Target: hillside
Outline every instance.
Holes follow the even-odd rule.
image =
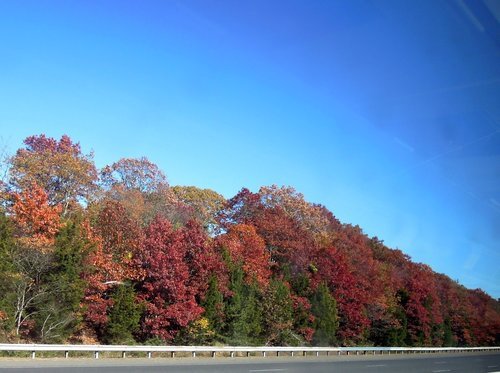
[[[59,140],[40,135],[27,138],[23,146],[3,165],[9,170],[1,188],[0,250],[0,341],[129,343],[280,345],[480,346],[500,344],[500,303],[479,289],[470,290],[424,264],[414,263],[401,251],[386,247],[381,239],[366,236],[360,227],[341,223],[325,206],[309,203],[293,187],[262,186],[256,193],[244,188],[228,201],[215,191],[189,186],[170,186],[163,172],[146,158],[137,159],[123,158],[100,170],[96,168],[91,154],[83,154],[78,144],[65,135]]]

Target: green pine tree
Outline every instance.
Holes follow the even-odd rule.
[[[209,282],[208,290],[201,305],[205,308],[204,316],[209,322],[211,327],[215,334],[214,337],[215,340],[220,340],[224,329],[224,299],[222,294],[218,288],[218,282],[216,276],[211,276]]]
[[[2,211],[0,214],[0,295],[0,342],[7,342],[6,337],[10,331],[14,328],[14,312],[15,296],[12,277],[15,273],[11,258],[9,252],[13,246],[12,226],[7,216]]]
[[[124,284],[116,287],[112,295],[113,305],[108,316],[108,323],[105,332],[104,339],[106,343],[113,344],[127,344],[134,343],[134,334],[139,328],[140,319],[143,311],[143,305],[137,302],[135,292],[132,286],[128,284]]]
[[[327,286],[323,283],[318,286],[318,287],[311,300],[311,311],[315,317],[314,326],[315,332],[313,338],[313,344],[317,346],[330,346],[336,344],[336,332],[338,328],[338,322],[337,307],[335,299],[331,295]]]
[[[61,342],[76,331],[80,325],[81,321],[80,303],[84,295],[85,283],[81,277],[84,270],[84,258],[89,245],[81,229],[81,220],[76,217],[74,221],[67,221],[58,233],[54,247],[53,260],[51,271],[44,279],[44,285],[47,290],[43,297],[43,301],[39,304],[35,319],[37,325],[36,329],[38,336],[42,342],[51,343]]]
[[[293,310],[289,287],[282,281],[275,279],[270,281],[270,284],[264,296],[263,305],[263,316],[266,336],[268,344],[279,345],[295,345],[300,342],[300,338],[295,335],[292,331],[293,323]]]

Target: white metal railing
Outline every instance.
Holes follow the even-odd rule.
[[[274,353],[278,356],[282,353],[288,353],[291,357],[296,353],[305,355],[314,354],[317,356],[335,354],[339,355],[360,354],[380,354],[403,353],[439,353],[462,352],[493,351],[500,351],[500,346],[492,347],[471,347],[467,348],[463,347],[305,347],[249,346],[157,346],[135,345],[75,345],[53,344],[0,344],[0,351],[27,351],[31,352],[31,356],[34,360],[37,352],[64,352],[64,356],[68,358],[70,352],[93,352],[96,359],[99,358],[99,352],[121,352],[123,358],[127,352],[144,352],[148,358],[151,358],[153,353],[170,353],[173,358],[177,352],[189,353],[194,357],[199,353],[207,353],[214,357],[219,353],[232,357],[237,353],[243,353],[248,356],[252,353],[259,353],[264,357],[269,353]]]

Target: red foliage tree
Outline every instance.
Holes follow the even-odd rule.
[[[290,271],[292,276],[305,273],[308,269],[316,245],[312,237],[308,232],[301,228],[300,224],[292,217],[286,213],[284,209],[279,206],[267,206],[262,203],[262,197],[258,194],[250,192],[248,189],[242,189],[239,193],[228,202],[228,206],[222,215],[222,221],[227,228],[234,224],[241,224],[252,225],[256,228],[257,234],[262,237],[271,256],[271,261],[275,264],[273,269],[279,272],[286,267]]]
[[[158,216],[146,227],[143,255],[143,264],[146,270],[146,276],[142,285],[141,297],[146,303],[146,315],[143,321],[143,333],[148,336],[156,336],[166,341],[172,340],[179,330],[187,325],[201,315],[204,309],[196,303],[197,287],[192,286],[192,276],[191,269],[186,260],[187,249],[184,240],[184,232],[180,230],[174,230],[170,222]]]
[[[415,345],[432,345],[434,337],[439,339],[440,337],[431,335],[433,326],[443,323],[441,312],[441,303],[437,293],[437,288],[434,279],[434,275],[432,271],[428,266],[420,264],[414,264],[410,266],[410,275],[407,287],[409,298],[405,307],[408,318],[408,331],[412,340]],[[440,341],[435,341],[438,345]]]
[[[231,227],[228,232],[219,238],[220,245],[228,250],[230,256],[233,261],[242,263],[242,267],[245,274],[245,279],[248,284],[255,280],[260,286],[267,286],[271,274],[270,265],[270,256],[266,248],[264,240],[258,234],[253,226],[244,224],[238,224]]]
[[[341,342],[345,344],[350,344],[362,341],[369,321],[365,313],[362,291],[345,255],[339,250],[333,247],[317,250],[314,262],[314,273],[312,286],[316,287],[320,282],[324,281],[328,286],[337,303],[339,310],[339,326],[338,335]]]

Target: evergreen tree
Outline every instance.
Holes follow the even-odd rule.
[[[293,313],[292,302],[289,289],[286,284],[282,281],[275,279],[271,281],[267,290],[262,304],[266,338],[268,343],[274,345],[296,345],[301,339],[292,333],[293,321]]]
[[[232,269],[230,279],[229,288],[233,295],[226,300],[226,329],[225,327],[226,343],[234,345],[255,345],[262,342],[262,312],[260,306],[260,298],[258,285],[254,283],[250,285],[244,283],[244,272],[241,265],[237,265],[231,264]]]
[[[243,307],[238,325],[238,328],[246,341],[246,345],[258,345],[262,343],[262,321],[261,298],[258,284],[254,283],[251,285],[245,285],[243,295]]]
[[[9,252],[14,244],[12,234],[12,226],[7,216],[1,210],[0,215],[0,295],[0,341],[6,341],[6,336],[10,330],[14,327],[14,312],[15,294],[13,288],[13,284],[12,277],[14,273],[14,269]]]
[[[210,276],[209,284],[205,298],[202,303],[205,310],[204,317],[208,320],[209,324],[215,335],[215,339],[220,339],[224,328],[224,301],[222,293],[218,290],[218,282],[216,276]]]
[[[133,334],[139,329],[139,324],[143,310],[142,304],[137,303],[135,293],[133,287],[128,284],[116,286],[112,296],[113,305],[108,315],[109,319],[105,332],[104,339],[106,343],[115,344],[125,344],[134,342]]]
[[[76,217],[74,221],[67,221],[57,235],[54,247],[52,267],[50,273],[44,280],[47,289],[36,315],[37,332],[42,342],[59,342],[63,341],[77,330],[81,322],[80,304],[84,294],[85,282],[81,277],[84,270],[84,257],[89,249],[89,245],[82,231],[80,218]]]
[[[233,267],[230,274],[229,290],[231,291],[231,296],[227,298],[225,307],[226,313],[226,320],[225,335],[229,344],[238,344],[242,341],[238,340],[241,338],[240,325],[241,314],[243,306],[243,278],[244,274],[241,266],[236,266],[229,264]]]
[[[443,347],[456,347],[457,345],[456,341],[454,338],[452,330],[450,318],[446,318],[444,323],[443,326]]]
[[[321,283],[316,290],[311,299],[311,311],[315,317],[314,326],[315,332],[313,338],[313,344],[317,346],[328,346],[336,344],[336,333],[338,326],[338,322],[337,307],[335,299],[331,295],[327,286],[323,283]]]

